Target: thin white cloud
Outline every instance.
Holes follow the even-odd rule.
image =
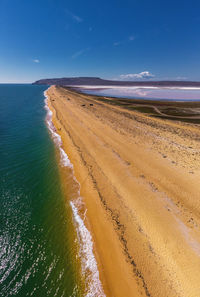
[[[38,59],[33,59],[33,62],[36,63],[40,63],[40,60]]]
[[[120,45],[122,43],[120,42],[114,42],[113,45],[116,46]]]
[[[178,76],[177,75],[176,80],[187,80],[189,78],[186,77]]]
[[[133,73],[129,74],[124,74],[120,75],[120,79],[123,80],[127,80],[142,79],[149,79],[154,77],[156,76],[152,74],[148,71],[143,71],[143,72],[132,74]]]
[[[72,16],[75,21],[79,23],[80,23],[84,20],[78,16],[73,14]]]
[[[129,42],[130,42],[134,41],[136,37],[133,35],[132,35],[127,38],[129,39],[125,39],[120,41],[113,42],[113,46],[116,46],[126,44]]]
[[[163,81],[180,81],[187,80],[190,78],[183,76],[174,76],[176,77],[172,76],[170,77],[168,76],[162,76],[158,78]]]
[[[75,22],[79,23],[83,22],[83,19],[79,16],[68,10],[65,10],[67,15],[71,17]]]
[[[72,55],[72,59],[74,59],[82,55],[89,50],[90,50],[90,48],[87,48],[80,50],[76,52]]]
[[[131,35],[130,37],[129,35],[129,41],[131,41],[135,40],[135,36]]]

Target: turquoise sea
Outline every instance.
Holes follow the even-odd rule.
[[[46,111],[44,107],[44,92],[47,87],[43,86],[5,84],[0,86],[0,289],[0,296],[35,296],[39,297],[50,296],[82,296],[79,271],[76,266],[77,253],[75,247],[76,233],[70,203],[66,203],[66,198],[62,192],[55,152],[55,147],[45,122]]]

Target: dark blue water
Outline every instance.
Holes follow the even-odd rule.
[[[0,289],[0,296],[81,296],[79,282],[79,274],[75,262],[76,254],[73,243],[75,239],[71,210],[62,192],[55,154],[55,149],[45,124],[44,91],[47,87],[34,85],[0,85]]]

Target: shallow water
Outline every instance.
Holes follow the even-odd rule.
[[[70,204],[66,202],[61,186],[55,154],[55,148],[45,123],[46,112],[44,108],[44,97],[43,93],[46,87],[34,85],[0,85],[0,213],[0,284],[1,288],[0,296],[81,296],[81,289],[79,272],[75,264],[76,255],[75,232]]]
[[[162,88],[154,87],[150,88],[144,87],[108,87],[90,86],[86,86],[79,89],[84,93],[89,94],[112,97],[120,97],[132,99],[142,99],[157,100],[180,101],[200,101],[200,88],[198,89],[186,88]]]

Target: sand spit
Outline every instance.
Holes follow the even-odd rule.
[[[60,156],[60,164],[62,168],[67,168],[68,186],[70,185],[69,180],[70,178],[73,184],[73,197],[75,194],[76,200],[74,196],[72,201],[70,203],[72,210],[78,238],[79,242],[79,257],[81,258],[82,274],[84,275],[85,283],[85,288],[84,292],[86,297],[104,297],[105,295],[103,291],[102,285],[99,278],[99,273],[96,260],[93,251],[93,243],[91,235],[89,231],[84,224],[84,220],[80,217],[79,213],[82,209],[83,203],[82,198],[80,195],[80,185],[75,176],[74,177],[73,166],[63,148],[62,140],[55,127],[52,120],[53,114],[48,105],[48,95],[47,97],[48,90],[44,92],[45,100],[45,109],[47,110],[46,119],[47,126],[50,132],[55,144],[59,150]],[[62,170],[65,176],[67,172]],[[74,185],[76,186],[74,189]]]
[[[49,100],[48,104],[53,113],[53,122],[62,140],[63,147],[73,165],[76,179],[80,182],[81,192],[86,208],[80,215],[86,226],[91,232],[94,243],[94,252],[100,273],[100,277],[106,296],[125,297],[149,296],[156,297],[200,297],[200,191],[199,187],[200,169],[200,130],[198,125],[158,119],[103,102],[93,97],[81,94],[59,87],[51,87],[47,92]]]

